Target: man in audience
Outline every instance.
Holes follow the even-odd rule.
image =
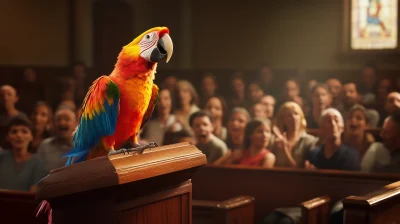
[[[15,88],[9,85],[4,85],[0,87],[0,146],[4,146],[6,131],[6,127],[9,121],[12,117],[17,116],[17,115],[22,116],[28,119],[27,115],[20,111],[16,108],[16,103],[18,102],[19,98],[17,92]]]
[[[349,111],[350,111],[352,107],[361,102],[361,97],[359,94],[356,84],[354,82],[350,82],[343,85],[343,105],[337,108],[341,113],[343,117],[343,118],[347,119]],[[366,110],[371,127],[377,127],[377,126],[379,122],[379,114],[376,110],[372,109],[368,109]]]
[[[214,163],[220,158],[228,151],[225,143],[212,134],[213,130],[212,121],[212,117],[207,113],[203,111],[199,111],[192,114],[189,119],[189,123],[194,133],[196,140],[196,147],[203,152],[206,156],[208,163]]]
[[[399,173],[400,171],[400,115],[400,111],[396,111],[385,120],[381,134],[381,137],[384,145],[390,152],[391,161],[388,165],[384,165],[380,167],[375,167],[372,171],[377,172]]]
[[[64,166],[68,158],[66,157],[62,157],[61,155],[66,153],[72,149],[73,145],[72,141],[73,133],[78,124],[76,112],[73,109],[66,106],[62,106],[55,112],[54,125],[55,136],[45,139],[40,145],[37,152],[38,154],[45,164],[47,171],[62,167]]]
[[[336,108],[340,105],[342,104],[341,94],[342,92],[342,86],[341,82],[337,79],[333,78],[326,80],[326,85],[327,85],[332,96],[332,106]]]
[[[266,115],[268,119],[272,119],[274,115],[275,106],[276,102],[275,98],[271,95],[265,95],[261,98],[260,103],[263,104],[266,108]]]
[[[399,111],[400,111],[400,93],[398,92],[392,92],[388,94],[385,106],[385,109],[388,114],[388,115],[392,115],[394,112]]]
[[[322,112],[321,116],[320,129],[320,136],[323,140],[323,144],[315,149],[311,151],[308,157],[309,162],[314,166],[319,169],[353,170],[360,170],[360,156],[358,152],[354,149],[342,144],[341,136],[343,132],[344,128],[344,123],[343,118],[338,110],[333,108],[329,108]]]

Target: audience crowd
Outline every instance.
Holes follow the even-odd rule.
[[[400,172],[400,93],[393,81],[386,78],[378,79],[377,70],[371,65],[365,65],[357,81],[347,82],[331,78],[322,83],[312,80],[302,81],[292,78],[286,80],[283,86],[279,86],[269,66],[265,65],[258,70],[258,77],[247,83],[244,72],[235,72],[226,83],[217,83],[216,77],[211,73],[205,73],[200,83],[195,85],[187,80],[171,76],[165,78],[160,86],[159,99],[152,117],[140,134],[140,143],[155,142],[159,145],[187,142],[194,144],[205,154],[209,164],[258,166],[267,168],[282,167],[301,169],[327,169],[369,172]],[[61,156],[73,147],[72,136],[78,122],[80,107],[89,86],[84,64],[76,63],[72,71],[73,75],[62,82],[59,99],[53,102],[46,102],[42,86],[38,85],[35,71],[29,68],[24,71],[23,78],[17,85],[1,85],[0,110],[0,188],[29,191],[35,191],[35,184],[53,169],[63,167],[67,159]],[[220,86],[229,85],[231,92],[227,94],[220,94]]]

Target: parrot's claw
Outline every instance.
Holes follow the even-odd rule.
[[[129,149],[128,150],[128,151],[133,152],[139,152],[137,153],[142,154],[145,149],[151,148],[158,147],[158,144],[154,142],[151,142],[145,145],[140,145],[136,147]]]
[[[108,154],[108,156],[123,153],[125,155],[130,153],[131,152],[136,152],[140,154],[142,154],[145,149],[151,148],[158,147],[158,143],[157,145],[155,142],[151,142],[145,145],[134,144],[134,147],[128,149],[122,148],[116,151],[117,150],[110,150]]]

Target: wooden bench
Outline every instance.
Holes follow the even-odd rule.
[[[331,208],[331,204],[332,202],[330,197],[328,196],[324,196],[315,198],[312,199],[304,202],[300,204],[301,212],[301,223],[306,224],[328,224],[329,222],[329,215]]]
[[[346,224],[356,223],[359,224],[372,224],[379,223],[385,224],[400,223],[400,181],[387,185],[378,190],[363,196],[350,196],[343,200],[344,212],[344,220]]]
[[[0,217],[1,223],[18,223],[41,224],[47,224],[47,217],[43,216],[36,217],[35,213],[38,206],[39,202],[35,200],[35,195],[32,193],[20,191],[4,190],[0,190]]]
[[[326,170],[308,170],[277,168],[270,169],[239,166],[223,166],[207,165],[197,171],[192,179],[193,185],[193,200],[208,200],[219,201],[234,197],[238,195],[247,195],[255,197],[255,221],[258,222],[269,212],[276,208],[296,206],[311,199],[325,195],[329,195],[333,201],[341,200],[350,195],[362,195],[377,189],[400,179],[400,175],[388,174],[370,174],[358,172],[350,172]]]
[[[254,223],[254,198],[250,196],[239,196],[223,201],[216,201],[194,200],[192,201],[193,215],[193,224],[243,224]]]

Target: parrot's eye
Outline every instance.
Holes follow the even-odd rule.
[[[146,36],[146,39],[150,39],[150,35],[148,33]]]

